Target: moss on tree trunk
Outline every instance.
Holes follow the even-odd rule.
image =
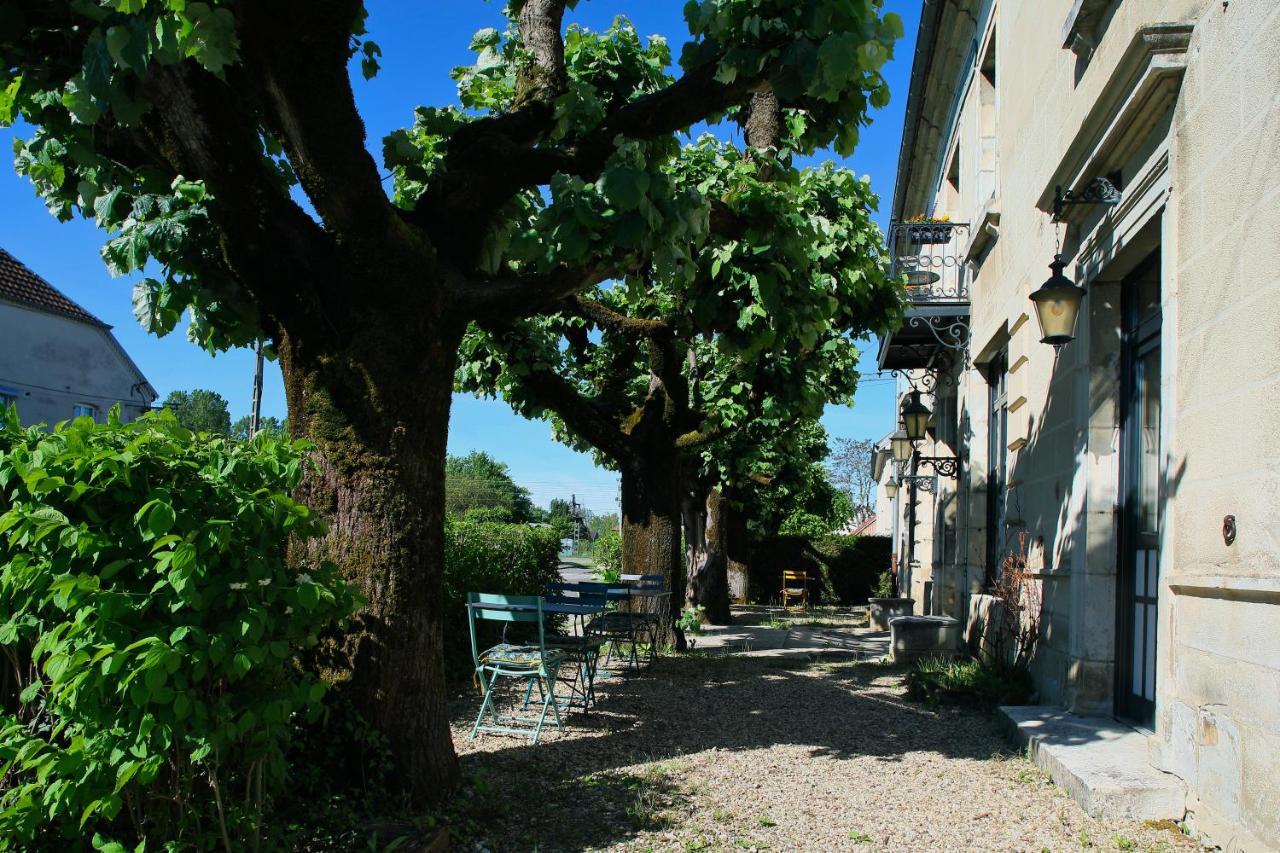
[[[280,350],[293,434],[315,442],[314,464],[302,479],[299,497],[329,520],[328,536],[310,545],[304,559],[333,559],[367,602],[334,650],[326,676],[348,694],[365,719],[388,739],[402,788],[415,804],[439,801],[455,787],[460,774],[448,726],[442,647],[442,611],[444,464],[457,335],[440,334],[427,370],[414,370],[415,363],[402,361],[382,335],[357,336],[348,352],[314,354],[303,345],[284,340]]]
[[[658,614],[662,630],[658,639],[660,645],[672,644],[683,650],[685,640],[673,623],[679,611],[673,606],[683,599],[684,581],[680,563],[680,541],[679,462],[677,453],[661,454],[655,450],[654,454],[640,456],[621,466],[622,518],[622,561],[624,573],[662,575],[672,593],[669,597],[643,600],[638,604]]]

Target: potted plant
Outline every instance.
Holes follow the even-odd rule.
[[[919,214],[907,221],[907,232],[909,240],[915,244],[944,244],[950,241],[953,226],[948,216],[935,217],[931,215]]]

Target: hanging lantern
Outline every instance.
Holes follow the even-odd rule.
[[[895,460],[900,463],[904,463],[910,460],[914,452],[914,445],[903,428],[899,428],[891,437],[890,441],[892,454]]]
[[[1066,263],[1059,254],[1050,265],[1052,274],[1037,291],[1030,296],[1035,306],[1042,333],[1042,342],[1058,348],[1074,340],[1081,303],[1085,290],[1063,275],[1062,271]]]
[[[929,421],[933,412],[920,400],[920,392],[913,390],[902,409],[902,420],[907,437],[912,442],[920,441],[925,438]]]

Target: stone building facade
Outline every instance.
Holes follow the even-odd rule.
[[[1032,666],[1041,702],[1078,715],[1120,718],[1146,736],[1150,765],[1181,780],[1189,823],[1216,843],[1244,850],[1280,848],[1280,56],[1280,2],[1255,0],[925,0],[908,101],[890,241],[915,303],[902,329],[881,341],[881,367],[899,370],[903,395],[914,386],[933,415],[897,500],[899,585],[921,611],[952,615],[976,630],[989,616],[994,581],[1012,556],[1022,558],[1043,596],[1040,639]],[[1044,343],[1030,295],[1045,280],[1054,255],[1062,255],[1065,275],[1086,289],[1073,341],[1058,349]]]
[[[20,421],[25,425],[44,423],[50,425],[84,414],[102,422],[113,405],[120,404],[122,420],[129,421],[150,409],[158,394],[102,321],[71,300],[0,247],[0,405],[16,405]]]

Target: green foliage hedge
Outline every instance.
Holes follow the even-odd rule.
[[[600,535],[592,545],[592,558],[603,581],[608,582],[615,582],[620,581],[622,572],[622,539],[620,534],[614,531],[610,531]]]
[[[814,604],[862,605],[875,592],[879,577],[891,561],[891,542],[888,537],[866,536],[827,535],[812,538],[801,536],[773,536],[758,543],[752,554],[750,585],[750,599],[761,604],[778,599],[782,570],[795,569],[808,571],[811,577],[810,598]]]
[[[0,849],[125,849],[249,848],[256,844],[263,810],[286,775],[282,751],[292,726],[317,708],[326,688],[295,664],[295,653],[316,643],[318,633],[352,613],[358,603],[331,563],[291,570],[285,563],[288,540],[320,535],[324,523],[289,495],[300,475],[302,446],[265,435],[249,443],[192,435],[166,413],[121,425],[116,410],[104,426],[83,417],[52,430],[21,429],[11,408],[0,426],[0,669]]]
[[[550,527],[516,524],[504,524],[452,519],[446,522],[444,591],[445,597],[445,649],[450,668],[456,675],[470,670],[470,649],[465,607],[466,593],[472,591],[504,594],[541,595],[548,584],[560,580],[558,571],[560,542],[556,532]]]

